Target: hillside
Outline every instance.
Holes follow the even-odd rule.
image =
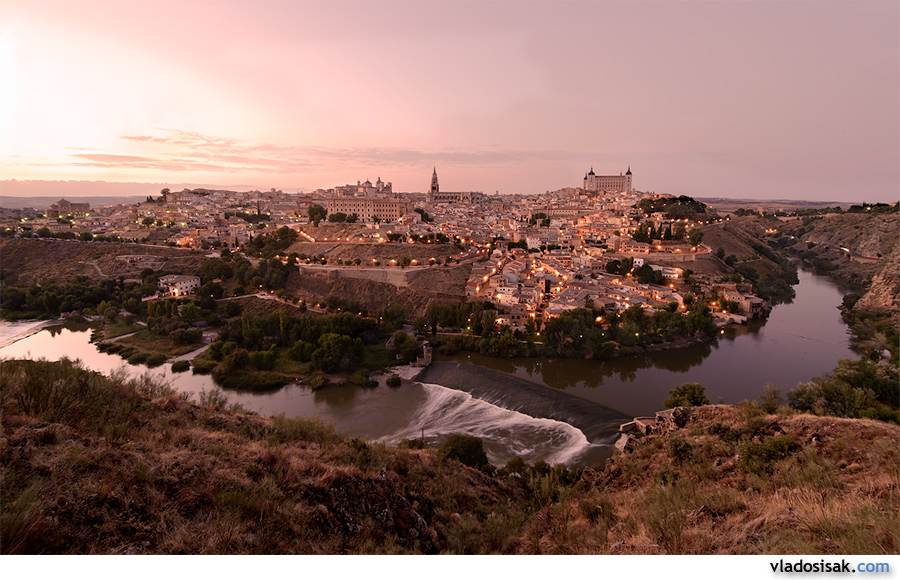
[[[449,267],[423,268],[406,271],[406,286],[398,286],[390,283],[358,278],[332,276],[326,268],[321,271],[309,270],[303,273],[291,272],[288,277],[285,290],[311,303],[317,303],[332,295],[359,302],[361,307],[373,312],[390,305],[401,305],[413,317],[421,316],[430,302],[453,304],[465,301],[465,284],[471,269],[471,263]],[[347,276],[365,275],[351,268],[346,272]]]
[[[58,284],[78,276],[87,276],[92,279],[124,276],[140,278],[141,271],[148,266],[157,271],[168,271],[184,274],[193,274],[204,260],[207,253],[169,247],[132,244],[68,241],[48,239],[26,239],[4,238],[0,240],[0,263],[4,276],[4,282],[16,281],[26,285],[41,283],[54,278]]]
[[[213,393],[192,402],[149,380],[108,379],[66,363],[3,362],[0,374],[2,552],[40,554],[201,554],[362,553],[641,554],[896,554],[900,546],[900,450],[900,426],[878,422],[780,413],[767,416],[756,404],[696,407],[683,422],[669,423],[661,433],[634,439],[604,467],[569,469],[512,462],[500,472],[474,470],[431,449],[396,448],[344,438],[316,420],[268,418],[229,408]]]
[[[730,218],[727,222],[704,228],[704,244],[715,250],[721,247],[725,255],[734,254],[739,261],[751,259],[755,251],[752,245],[765,243],[783,253],[787,252],[818,272],[832,277],[848,286],[848,291],[854,291],[863,297],[853,306],[856,311],[893,315],[894,326],[900,326],[900,213],[877,214],[849,213],[797,218],[784,218],[751,216]],[[765,259],[757,263],[765,265]]]

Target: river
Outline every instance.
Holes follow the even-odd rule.
[[[776,306],[767,320],[727,329],[716,342],[678,350],[599,361],[519,359],[494,359],[471,354],[440,358],[418,381],[406,381],[398,388],[330,387],[315,391],[294,384],[272,393],[224,392],[230,401],[266,415],[318,416],[353,437],[392,443],[402,438],[424,437],[431,445],[440,445],[450,433],[464,433],[481,437],[491,462],[499,466],[515,455],[532,462],[595,464],[610,455],[618,423],[659,410],[670,389],[684,382],[700,382],[712,402],[733,403],[758,397],[769,382],[787,392],[801,382],[831,370],[840,358],[852,358],[848,333],[837,309],[844,295],[832,281],[801,271],[794,301]],[[204,390],[219,389],[208,376],[172,372],[169,363],[155,369],[125,364],[118,356],[101,353],[90,342],[87,326],[43,327],[32,321],[25,323],[0,323],[0,358],[78,358],[89,368],[105,373],[124,366],[132,374],[150,373],[168,380],[175,389],[198,396]]]
[[[840,287],[829,279],[801,270],[795,298],[789,303],[776,305],[766,320],[751,321],[747,325],[726,327],[716,341],[681,349],[618,358],[605,361],[518,359],[499,359],[466,353],[440,360],[465,363],[515,376],[565,394],[599,404],[630,417],[652,414],[661,408],[671,389],[685,382],[701,383],[710,402],[722,401],[729,404],[758,398],[769,383],[785,393],[813,377],[832,371],[840,358],[858,358],[850,348],[850,333],[838,310],[844,296]]]

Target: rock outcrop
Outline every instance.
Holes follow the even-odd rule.
[[[869,312],[881,312],[892,313],[895,318],[900,317],[900,256],[895,252],[893,258],[889,260],[881,272],[873,277],[872,282],[868,290],[856,304],[854,310]]]

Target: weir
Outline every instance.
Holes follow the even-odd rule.
[[[416,378],[419,382],[436,384],[466,392],[474,397],[503,408],[515,411],[537,418],[545,418],[564,422],[582,431],[590,443],[611,444],[618,438],[620,425],[632,419],[631,418],[597,404],[483,367],[453,362],[434,362]]]

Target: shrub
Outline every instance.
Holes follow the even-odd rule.
[[[693,406],[706,405],[710,403],[709,399],[706,397],[704,389],[699,383],[685,383],[669,391],[670,395],[664,402],[664,407],[671,408],[681,406]]]
[[[779,406],[783,404],[784,400],[781,393],[781,390],[770,384],[764,385],[764,394],[759,398],[762,402],[761,408],[767,413],[771,414],[776,412]]]
[[[855,387],[842,380],[831,377],[815,377],[809,382],[799,384],[795,390],[788,393],[789,406],[799,411],[816,414],[843,417],[857,417],[860,411],[869,407],[869,402],[874,399],[874,392],[869,389]]]
[[[885,406],[879,406],[875,407],[872,407],[862,410],[858,413],[859,418],[863,418],[900,424],[900,411],[889,408]]]
[[[387,386],[392,387],[397,387],[401,385],[402,380],[397,374],[393,374],[387,378],[386,382]]]
[[[746,441],[738,445],[738,452],[739,456],[738,467],[746,473],[760,475],[773,473],[774,464],[787,456],[799,447],[789,435],[778,435],[767,439],[761,443]]]
[[[291,381],[282,375],[266,372],[258,372],[236,371],[229,373],[224,373],[217,370],[213,375],[214,381],[225,389],[231,389],[245,391],[265,391],[279,389]]]
[[[329,385],[329,381],[327,377],[323,375],[316,375],[310,379],[309,384],[312,390],[317,390],[325,387]]]
[[[361,387],[370,388],[378,387],[378,382],[370,378],[368,372],[365,370],[361,369],[352,373],[349,378],[349,382]]]
[[[146,361],[146,366],[153,368],[160,366],[166,362],[166,356],[162,354],[157,353],[149,356]]]
[[[217,364],[213,361],[209,361],[201,360],[199,361],[194,361],[192,365],[192,374],[210,374],[215,368]]]
[[[177,361],[173,363],[171,368],[172,372],[177,373],[185,372],[190,369],[191,364],[190,361],[184,360],[180,360],[182,361]]]
[[[458,434],[453,434],[448,437],[439,452],[439,456],[445,459],[452,459],[473,468],[478,469],[488,465],[488,460],[481,439],[477,437]]]
[[[677,463],[683,463],[693,458],[694,454],[694,448],[688,441],[680,437],[674,437],[668,441],[667,448],[669,456]]]
[[[199,396],[199,402],[200,406],[213,410],[222,410],[228,407],[228,399],[222,391],[218,390],[212,390],[210,391],[202,390]]]
[[[515,456],[511,458],[500,472],[501,474],[506,475],[513,473],[524,474],[529,468],[528,464],[519,456]]]
[[[732,443],[736,442],[741,438],[742,432],[729,426],[719,423],[715,423],[707,429],[709,434],[717,436],[723,441]]]
[[[416,439],[408,439],[402,438],[398,443],[398,448],[405,449],[424,449],[428,448],[427,442],[423,439],[418,438]]]

